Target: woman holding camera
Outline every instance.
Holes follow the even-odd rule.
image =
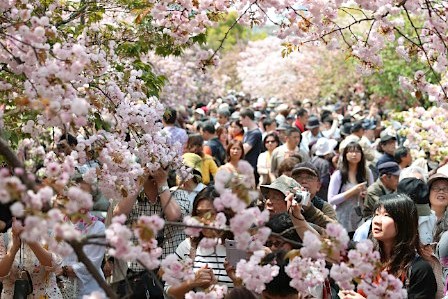
[[[24,229],[20,221],[14,220],[12,227],[7,233],[0,234],[0,278],[3,284],[2,298],[11,298],[16,294],[20,293],[31,298],[60,298],[62,296],[56,283],[56,276],[54,272],[60,268],[61,260],[58,256],[48,250],[44,245],[39,242],[28,242],[20,239],[20,237]],[[31,280],[32,289],[28,290],[20,280],[22,279],[27,280],[28,276]],[[24,272],[21,270],[26,270],[29,274],[29,276]]]

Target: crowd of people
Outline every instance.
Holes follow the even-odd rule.
[[[133,227],[141,215],[162,215],[168,221],[180,221],[187,216],[194,216],[206,223],[213,220],[218,212],[212,201],[220,195],[214,187],[214,178],[219,170],[237,174],[240,161],[245,160],[253,167],[253,176],[247,178],[261,196],[252,204],[269,211],[270,219],[267,225],[274,233],[283,234],[283,238],[271,236],[265,246],[269,253],[262,262],[278,264],[280,272],[260,295],[245,289],[232,264],[227,260],[225,240],[232,239],[232,234],[204,229],[199,237],[188,237],[181,226],[167,224],[157,238],[163,251],[162,258],[175,253],[180,260],[192,259],[195,277],[176,286],[166,283],[136,262],[121,261],[105,255],[105,246],[91,245],[84,251],[121,298],[163,298],[165,294],[174,298],[183,298],[188,291],[206,289],[215,284],[226,285],[229,290],[226,298],[304,298],[289,284],[290,278],[285,274],[286,252],[297,247],[307,231],[324,238],[327,223],[339,223],[346,229],[353,243],[371,238],[380,254],[384,270],[402,280],[410,298],[442,298],[446,289],[448,269],[448,171],[443,162],[435,168],[424,159],[414,159],[396,132],[383,126],[385,116],[376,104],[328,103],[319,108],[308,100],[285,104],[274,98],[253,101],[241,96],[231,96],[201,104],[167,109],[163,117],[164,133],[173,141],[183,144],[182,162],[192,170],[193,176],[187,180],[174,176],[172,171],[161,168],[148,176],[140,188],[118,203],[110,203],[82,179],[82,168],[77,179],[80,187],[95,195],[94,211],[82,211],[87,217],[68,219],[83,235],[102,234],[113,216],[127,215],[126,225]],[[2,298],[11,298],[14,292],[14,283],[21,269],[26,269],[31,275],[33,286],[32,298],[79,298],[94,291],[103,291],[75,255],[62,259],[38,242],[20,242],[20,235],[23,230],[21,222],[13,219],[11,227],[4,225],[0,244],[0,274],[3,284]],[[311,291],[315,298],[365,298],[362,290],[352,291],[340,290],[330,278],[324,285]],[[310,200],[292,207],[288,205],[297,190],[307,190]],[[67,151],[76,146],[76,138],[67,133],[57,149]],[[203,237],[223,239],[214,249],[202,247],[200,242]]]

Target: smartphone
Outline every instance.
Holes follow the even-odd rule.
[[[226,258],[229,263],[234,267],[235,267],[238,262],[242,259],[246,259],[246,261],[249,257],[249,253],[243,250],[237,249],[237,242],[233,240],[229,240],[227,239],[225,240],[226,254]]]

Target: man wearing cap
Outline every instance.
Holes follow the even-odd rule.
[[[298,146],[301,140],[301,135],[300,130],[294,127],[292,127],[286,130],[286,142],[282,145],[274,149],[271,159],[271,171],[274,175],[278,176],[278,169],[282,161],[287,158],[292,156],[294,154],[298,154],[302,157],[302,161],[310,159],[305,153],[300,150]]]
[[[270,185],[261,185],[260,189],[265,199],[264,207],[269,211],[271,217],[279,213],[289,212],[287,209],[287,200],[291,200],[288,196],[292,197],[296,190],[301,190],[302,186],[295,180],[289,177],[282,175],[271,183]],[[301,206],[301,209],[293,216],[305,223],[311,223],[315,224],[314,228],[320,229],[318,224],[325,224],[324,226],[320,226],[322,229],[325,228],[327,223],[334,223],[335,221],[327,216],[310,202],[309,202],[308,206]],[[303,236],[298,230],[299,235]],[[314,223],[310,220],[316,221]],[[293,221],[297,219],[293,219]]]
[[[305,127],[308,122],[309,115],[307,110],[304,108],[300,108],[297,113],[295,123],[295,125],[300,131],[302,133],[306,130]]]
[[[310,116],[307,123],[306,127],[307,131],[303,132],[302,135],[302,140],[300,144],[300,149],[309,156],[309,154],[310,150],[309,145],[316,141],[320,138],[323,137],[322,133],[320,131],[320,123],[319,119],[315,116]]]
[[[394,154],[396,149],[396,145],[397,137],[387,132],[384,132],[380,139],[380,150],[383,154],[382,155],[379,159],[377,163],[377,167],[378,169],[379,165],[384,163],[385,162],[395,162]]]
[[[374,212],[373,208],[379,200],[381,196],[395,192],[396,192],[400,173],[399,165],[395,162],[385,162],[379,166],[379,177],[372,185],[368,187],[366,197],[364,201],[363,217],[368,218],[372,216]]]
[[[286,132],[291,126],[287,124],[281,124],[283,125],[279,125],[276,129],[276,131],[279,137],[281,144],[285,144],[286,142]]]
[[[307,221],[315,224],[321,227],[325,228],[328,223],[333,223],[337,222],[337,216],[335,211],[332,206],[325,201],[321,198],[317,196],[317,192],[319,191],[321,187],[320,174],[318,170],[312,163],[308,162],[303,162],[296,165],[292,172],[292,178],[295,180],[304,188],[310,193],[310,197],[312,205],[316,208],[320,210],[324,215],[323,217],[320,213],[313,213],[309,208],[305,207],[303,213]]]
[[[430,194],[429,196],[431,208],[435,213],[438,220],[440,220],[448,216],[445,216],[446,209],[448,205],[448,176],[442,173],[436,173],[429,177],[428,186],[430,190]]]
[[[330,180],[330,176],[334,170],[334,168],[331,161],[335,153],[334,150],[337,144],[336,140],[323,137],[318,140],[315,145],[315,156],[311,159],[311,163],[319,170],[320,176],[321,187],[317,194],[320,197],[327,202],[328,193],[328,189]]]

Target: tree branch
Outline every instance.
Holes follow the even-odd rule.
[[[16,168],[20,168],[24,170],[24,173],[18,176],[27,187],[29,189],[36,191],[36,187],[35,182],[29,179],[28,174],[25,170],[23,163],[17,158],[17,156],[6,141],[2,138],[0,136],[0,153],[5,159],[9,167],[13,168],[12,169]]]
[[[82,262],[95,280],[105,292],[108,298],[114,299],[118,299],[117,295],[107,283],[96,268],[91,261],[83,251],[83,246],[85,245],[82,241],[80,242],[75,240],[73,241],[66,241],[70,244],[78,258],[79,261]]]

